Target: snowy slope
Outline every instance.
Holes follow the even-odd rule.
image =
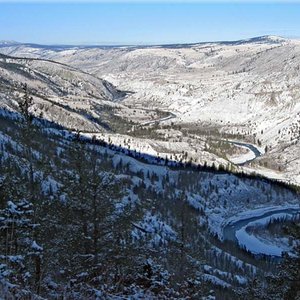
[[[265,36],[235,42],[203,43],[184,45],[125,47],[52,47],[24,44],[5,44],[0,47],[2,53],[20,56],[47,58],[70,65],[112,82],[118,89],[133,92],[123,101],[124,105],[143,108],[160,109],[174,113],[177,117],[165,122],[165,124],[197,124],[201,126],[217,126],[222,133],[243,135],[247,140],[255,138],[259,140],[263,148],[267,146],[269,151],[251,168],[260,168],[260,173],[279,172],[285,181],[300,183],[300,159],[299,138],[300,116],[300,68],[300,41],[273,36]],[[262,172],[261,167],[267,168]]]

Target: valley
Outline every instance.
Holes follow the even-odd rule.
[[[229,164],[226,153],[220,153],[223,149],[213,149],[224,145],[213,145],[209,151],[205,151],[202,144],[209,143],[209,139],[230,139],[257,144],[264,152],[266,146],[269,151],[243,170],[249,172],[255,172],[291,183],[298,184],[300,179],[299,170],[299,124],[300,120],[299,83],[300,43],[296,40],[291,40],[270,36],[234,42],[140,47],[113,47],[109,48],[93,47],[72,47],[60,48],[21,44],[3,45],[0,50],[3,54],[24,57],[52,60],[75,67],[94,76],[103,78],[115,85],[119,90],[128,91],[122,101],[114,101],[115,107],[122,107],[116,115],[151,132],[151,141],[156,134],[166,141],[176,140],[181,133],[190,140],[189,145],[183,144],[177,146],[190,154],[189,159],[197,160],[202,164]],[[162,118],[163,122],[157,122],[155,116],[146,117],[149,111],[167,111],[172,117]],[[177,151],[171,147],[168,151],[164,144],[161,150],[165,151],[164,156]],[[194,143],[202,152],[198,157],[193,152]],[[146,148],[134,142],[130,147]],[[126,134],[135,135],[134,131],[127,130]],[[95,109],[86,107],[89,114]],[[173,127],[177,129],[179,134],[172,132]],[[141,113],[145,116],[141,120]],[[284,69],[284,77],[281,76]]]
[[[39,252],[50,271],[41,284],[44,296],[56,299],[66,294],[69,299],[92,299],[98,295],[106,295],[101,299],[117,299],[124,296],[154,299],[160,295],[164,299],[186,298],[192,295],[196,299],[229,299],[246,296],[247,286],[259,278],[263,286],[267,276],[276,275],[279,259],[285,252],[295,256],[295,243],[291,236],[283,230],[281,235],[274,234],[269,228],[273,223],[283,225],[299,221],[300,151],[300,41],[272,36],[265,36],[248,40],[177,45],[107,47],[93,46],[48,46],[7,42],[0,44],[0,122],[1,170],[0,179],[1,195],[15,202],[1,203],[2,212],[15,214],[18,206],[23,207],[19,199],[30,199],[36,208],[39,229],[34,235],[42,246],[33,244],[35,253]],[[11,246],[3,268],[18,261],[18,249],[13,247],[15,241],[10,239]],[[21,298],[30,290],[25,283],[19,293]],[[146,267],[156,274],[150,276],[144,272]],[[4,280],[15,272],[5,271]],[[27,106],[25,113],[21,105],[23,100]],[[34,261],[28,268],[32,273]],[[51,239],[45,237],[49,232]]]

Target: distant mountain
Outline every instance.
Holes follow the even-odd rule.
[[[11,40],[0,40],[0,46],[14,45],[19,44],[18,42]]]
[[[29,48],[46,49],[55,51],[59,51],[76,48],[80,49],[95,48],[103,49],[120,48],[149,48],[157,46],[166,47],[168,48],[173,47],[180,48],[187,47],[191,47],[196,45],[211,44],[217,43],[224,44],[234,44],[253,43],[257,42],[262,43],[262,42],[267,43],[280,43],[288,41],[288,39],[279,36],[271,35],[262,36],[246,39],[237,40],[231,41],[210,41],[206,42],[184,43],[165,44],[143,45],[111,45],[92,45],[94,44],[86,45],[77,45],[57,44],[49,45],[45,44],[29,43],[22,43],[11,40],[12,41],[5,41],[7,40],[0,41],[0,47],[15,46],[21,46]]]
[[[225,41],[220,43],[226,44],[230,44],[237,45],[241,44],[262,43],[275,44],[279,44],[284,42],[288,42],[289,40],[283,37],[272,35],[264,35],[266,36],[261,36],[252,38],[239,40],[235,41]]]

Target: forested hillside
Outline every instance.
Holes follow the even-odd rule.
[[[271,257],[255,257],[232,242],[222,242],[222,222],[234,212],[252,207],[260,207],[267,203],[274,205],[284,203],[299,204],[299,195],[281,185],[262,179],[254,179],[211,170],[198,170],[182,166],[151,165],[145,162],[141,154],[138,160],[121,152],[119,147],[101,142],[95,138],[83,138],[79,132],[75,134],[54,123],[33,116],[29,111],[33,101],[25,87],[23,96],[18,100],[18,113],[2,109],[0,119],[0,210],[0,297],[7,299],[208,299],[231,299],[235,297],[253,299],[254,295],[263,299],[281,299],[282,293],[296,292],[294,284],[299,272],[290,275],[291,280],[284,281],[286,277],[278,276],[278,260]],[[273,282],[279,279],[284,282],[285,290],[272,290],[272,284],[266,285],[266,277],[273,275]],[[290,265],[296,265],[296,260],[292,258]],[[293,233],[288,233],[292,242]]]

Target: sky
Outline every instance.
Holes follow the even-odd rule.
[[[90,44],[159,44],[235,40],[264,35],[277,35],[295,38],[300,38],[300,2],[295,1],[287,3],[278,1],[274,2],[269,1],[264,3],[258,1],[246,3],[242,1],[228,2],[180,2],[160,1],[109,2],[93,1],[88,3],[79,1],[75,2],[70,1],[60,2],[43,1],[28,2],[24,0],[19,2],[0,0],[0,40],[11,40],[22,42],[45,44],[85,45]]]

